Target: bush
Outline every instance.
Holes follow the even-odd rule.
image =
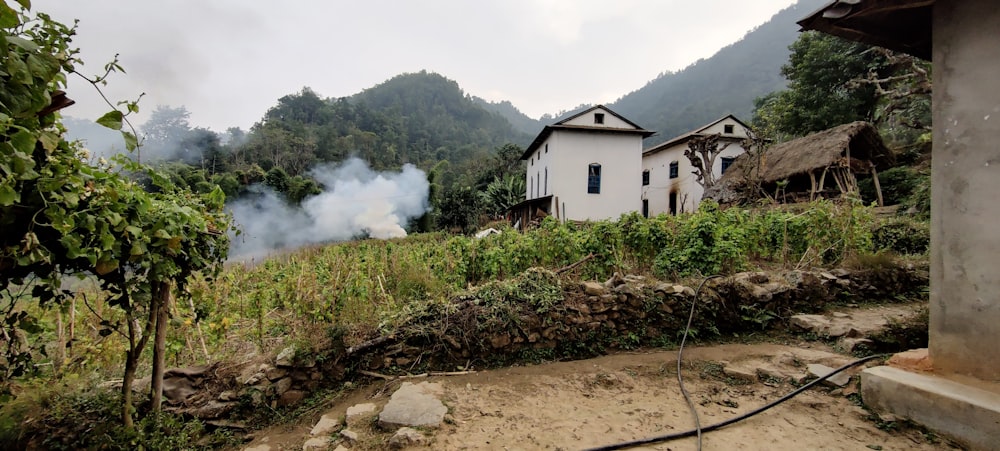
[[[928,222],[903,218],[895,218],[882,223],[873,230],[873,243],[876,250],[889,250],[899,254],[922,254],[928,251],[930,243],[930,230]]]
[[[903,204],[911,195],[918,186],[925,182],[924,176],[917,171],[909,167],[893,167],[879,174],[879,180],[885,205],[892,205]],[[873,202],[877,200],[873,179],[867,178],[859,181],[858,186],[861,197],[867,202]]]

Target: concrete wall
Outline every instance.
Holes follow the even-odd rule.
[[[549,193],[558,197],[561,209],[565,203],[566,211],[564,219],[577,220],[592,220],[615,219],[623,213],[640,210],[641,204],[640,195],[642,138],[637,134],[599,133],[559,130],[552,133],[550,138]],[[591,163],[601,164],[601,189],[599,194],[588,194],[588,168]]]
[[[1000,381],[1000,227],[1000,204],[996,197],[1000,190],[1000,149],[995,142],[1000,133],[1000,51],[997,46],[997,38],[1000,34],[1000,9],[992,2],[980,1],[938,0],[934,6],[934,94],[934,154],[932,172],[932,214],[930,320],[930,351],[936,370],[966,374],[990,381]]]
[[[659,152],[642,157],[642,169],[650,171],[650,184],[642,187],[642,199],[649,199],[649,215],[653,216],[669,212],[669,196],[671,192],[677,192],[677,212],[690,212],[695,211],[700,203],[704,189],[696,180],[691,163],[684,155],[684,150],[688,148],[686,142]],[[713,172],[717,177],[721,176],[722,157],[735,157],[745,151],[738,142],[733,142],[716,158]],[[674,161],[678,162],[678,177],[674,179],[669,179],[669,164]]]
[[[635,130],[634,126],[626,122],[603,109],[598,108],[593,111],[587,113],[568,121],[564,122],[563,125],[580,126],[613,128]],[[603,114],[603,124],[599,124],[595,122],[595,114]]]
[[[554,135],[550,135],[549,139],[543,144],[539,148],[528,160],[526,164],[526,199],[532,199],[545,196],[551,193],[552,187],[551,183],[553,175],[551,165],[552,159],[549,152],[550,147],[553,147],[553,139]]]

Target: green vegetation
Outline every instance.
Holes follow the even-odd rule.
[[[133,427],[132,382],[148,341],[154,338],[152,410],[158,412],[163,368],[163,346],[168,327],[168,305],[175,288],[183,296],[188,280],[196,274],[207,279],[219,269],[228,249],[228,216],[222,212],[224,196],[218,188],[203,196],[175,188],[168,180],[148,168],[120,159],[121,169],[116,171],[106,161],[91,165],[87,154],[65,140],[57,111],[69,104],[62,91],[67,77],[76,74],[77,50],[69,46],[74,29],[51,20],[46,14],[28,15],[29,2],[21,0],[19,13],[4,2],[0,4],[0,40],[8,51],[0,55],[4,86],[0,94],[0,175],[0,311],[3,321],[4,358],[0,362],[0,394],[9,399],[12,379],[38,371],[37,357],[45,357],[46,316],[67,306],[74,293],[64,289],[64,281],[73,275],[95,281],[101,289],[90,299],[117,312],[116,317],[95,313],[95,329],[102,338],[115,334],[126,341],[121,416],[126,429]],[[139,109],[134,102],[122,102],[97,122],[116,131],[128,124],[126,117]],[[122,70],[114,61],[105,66],[105,75],[87,80],[97,88],[111,72]],[[60,332],[58,353],[52,365],[62,368],[64,348],[70,345]],[[130,130],[121,132],[129,149],[137,147],[135,136]],[[153,192],[148,192],[127,174],[143,177]]]

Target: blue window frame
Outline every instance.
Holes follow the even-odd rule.
[[[721,173],[725,173],[727,169],[731,166],[735,159],[736,158],[730,157],[723,157],[721,161]]]
[[[676,162],[671,162],[669,166],[669,178],[671,179],[678,178],[679,174],[679,163],[675,161]]]
[[[588,172],[588,193],[596,194],[600,194],[601,180],[601,164],[594,163],[589,165]]]

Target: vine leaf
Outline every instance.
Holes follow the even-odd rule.
[[[115,130],[121,130],[122,127],[123,115],[120,111],[114,110],[107,113],[95,121],[99,124],[105,127]]]

